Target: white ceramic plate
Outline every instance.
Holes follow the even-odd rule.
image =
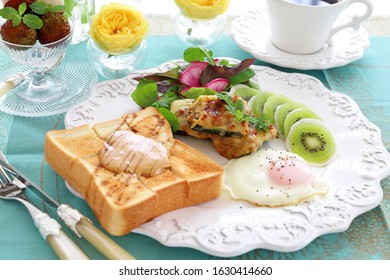
[[[381,133],[377,126],[366,119],[355,102],[349,96],[326,89],[318,79],[306,75],[285,73],[266,67],[252,66],[256,73],[254,80],[260,84],[263,90],[287,95],[298,102],[308,105],[332,128],[340,147],[340,153],[334,161],[325,167],[312,168],[319,178],[328,182],[330,190],[326,197],[317,197],[312,201],[292,206],[276,208],[256,207],[248,203],[231,199],[225,191],[218,199],[199,205],[173,211],[140,226],[133,231],[152,237],[167,246],[175,246],[190,247],[216,256],[227,257],[237,256],[257,248],[264,248],[280,251],[293,251],[301,249],[318,236],[329,233],[346,231],[355,217],[379,205],[383,195],[379,181],[390,174],[390,156],[381,141]],[[120,80],[102,82],[93,87],[89,100],[69,110],[65,119],[65,126],[69,128],[88,123],[94,123],[114,118],[139,109],[131,99],[131,94],[137,83],[132,77],[142,74],[164,71],[180,62],[166,63],[157,68],[140,71]],[[208,141],[182,136],[182,140],[202,151],[221,164],[227,161],[218,154]],[[284,149],[284,143],[278,140],[265,144]]]
[[[247,12],[232,22],[231,33],[234,40],[239,47],[253,55],[257,59],[280,66],[304,70],[315,69],[326,69],[345,65],[362,58],[366,49],[370,46],[369,37],[368,33],[362,27],[357,30],[350,28],[345,29],[335,34],[330,45],[325,45],[319,52],[308,55],[298,55],[285,52],[275,47],[270,40],[270,32],[267,11],[264,9]],[[339,21],[345,21],[348,16],[342,16]]]

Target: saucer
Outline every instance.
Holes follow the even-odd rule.
[[[356,30],[352,28],[347,28],[342,30],[334,35],[330,44],[325,45],[321,50],[315,53],[307,55],[299,55],[285,52],[274,46],[270,39],[270,31],[267,13],[265,9],[249,11],[233,21],[231,29],[231,35],[238,46],[258,59],[278,66],[298,69],[302,70],[325,69],[342,66],[363,58],[364,52],[370,45],[368,32],[361,27]],[[342,15],[339,21],[344,21],[348,18]]]
[[[71,107],[84,101],[89,97],[92,86],[98,82],[98,76],[88,63],[81,61],[75,57],[65,56],[64,60],[51,72],[58,77],[62,77],[66,82],[65,93],[59,97],[52,100],[37,102],[30,101],[19,97],[15,92],[15,88],[10,90],[8,93],[0,98],[0,111],[13,115],[29,117],[42,117],[60,114],[65,112]],[[6,56],[0,54],[0,83],[6,80],[15,74],[26,73],[32,69],[28,66],[15,63]]]

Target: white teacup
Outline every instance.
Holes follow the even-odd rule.
[[[343,29],[350,27],[358,29],[361,22],[365,20],[372,14],[373,6],[371,0],[339,0],[334,4],[328,4],[324,1],[310,0],[267,0],[267,7],[270,23],[271,33],[270,37],[273,44],[278,48],[286,52],[297,54],[309,54],[317,52],[322,49],[325,44],[329,44],[333,35]],[[363,14],[356,15],[347,21],[334,26],[335,21],[343,10],[354,3],[360,3],[365,6],[365,10]],[[315,2],[319,2],[319,5],[314,5]],[[303,2],[308,4],[298,4]]]

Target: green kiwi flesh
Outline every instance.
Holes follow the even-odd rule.
[[[241,87],[237,89],[234,92],[235,95],[242,98],[247,101],[248,101],[251,97],[256,96],[261,92],[257,89],[256,89],[248,87]]]
[[[270,92],[260,92],[259,94],[254,97],[254,100],[253,97],[252,97],[248,104],[251,103],[250,107],[254,116],[258,118],[261,118],[263,114],[263,106],[264,104],[270,96],[273,96],[274,94]]]
[[[304,104],[302,104],[294,102],[288,102],[278,106],[276,109],[274,117],[275,121],[275,125],[278,131],[279,135],[284,136],[284,123],[286,118],[288,114],[294,110],[304,108],[308,109],[307,108]]]
[[[330,162],[334,157],[336,153],[336,142],[331,131],[330,130],[323,121],[312,119],[304,119],[295,123],[291,128],[286,140],[286,147],[288,151],[299,155],[309,163],[321,166]]]
[[[284,136],[287,137],[289,133],[291,127],[297,122],[303,119],[308,119],[306,118],[321,120],[321,118],[316,114],[310,110],[305,108],[300,108],[302,109],[298,109],[294,110],[287,115],[284,121],[283,128]]]
[[[285,96],[276,94],[269,97],[264,104],[263,109],[263,115],[266,115],[269,119],[271,123],[271,124],[275,124],[275,120],[274,117],[277,107],[283,103],[292,102],[292,100]]]

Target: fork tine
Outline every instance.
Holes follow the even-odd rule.
[[[5,179],[7,184],[13,183],[12,182],[12,180],[11,179],[6,172],[2,166],[0,164],[0,173],[4,179]]]
[[[8,163],[8,162],[5,156],[1,150],[0,151],[0,160],[6,163]]]
[[[4,184],[3,180],[3,176],[1,174],[0,179],[0,188],[3,188],[3,184]]]
[[[9,176],[3,167],[0,164],[0,197],[7,198],[17,197],[21,199],[27,200],[31,203],[25,195],[24,193],[24,189],[17,185],[13,183],[13,181]]]
[[[6,181],[8,181],[7,177],[7,173],[6,175],[5,171],[1,165],[0,166],[0,187],[3,188],[5,187],[3,186],[7,183],[5,181],[4,183],[4,179]]]
[[[32,185],[26,177],[25,177],[17,170],[12,166],[9,163],[4,157],[0,150],[0,167],[2,167],[3,172],[7,173],[7,171],[10,176],[11,174],[12,180],[8,175],[8,178],[11,183],[15,181],[13,180],[16,179],[26,186],[26,184],[30,184]]]

